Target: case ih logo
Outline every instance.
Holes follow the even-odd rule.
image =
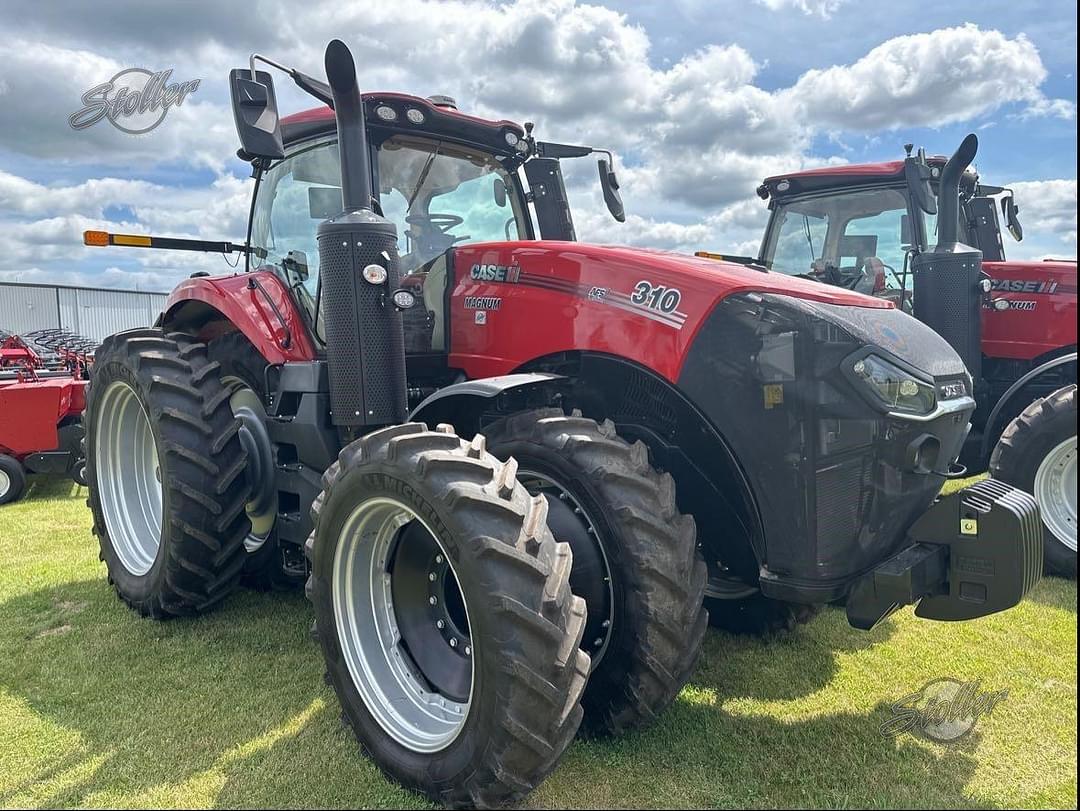
[[[139,68],[120,71],[109,81],[91,88],[81,98],[84,107],[69,116],[69,125],[76,130],[85,129],[105,119],[122,132],[138,135],[151,131],[161,123],[172,105],[179,106],[189,94],[197,90],[201,80],[195,79],[179,83],[168,83],[173,70],[154,72]]]
[[[1051,295],[1057,291],[1058,285],[1056,281],[1045,282],[1003,279],[994,279],[992,283],[992,290],[1000,292],[1010,292]]]
[[[474,264],[470,272],[471,278],[478,281],[499,282],[515,284],[519,281],[521,269],[518,265],[505,266],[490,264]]]

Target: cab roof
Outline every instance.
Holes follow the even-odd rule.
[[[515,146],[524,136],[526,131],[518,124],[508,120],[491,120],[463,113],[455,108],[421,97],[395,92],[372,92],[363,94],[366,122],[375,143],[397,134],[423,134],[451,139],[466,144],[471,144],[502,155],[524,159],[527,155]],[[334,111],[327,105],[283,117],[281,121],[283,140],[286,146],[314,137],[334,133],[336,125]]]
[[[904,181],[904,160],[895,160],[883,162],[826,166],[767,177],[758,189],[759,196],[765,199],[791,196],[840,188],[897,183]],[[946,156],[936,155],[925,158],[936,178],[948,160]],[[978,174],[969,169],[964,176],[964,183],[975,183]]]

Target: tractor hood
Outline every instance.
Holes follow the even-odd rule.
[[[504,260],[508,257],[532,265],[543,256],[555,266],[571,271],[577,265],[579,277],[594,269],[615,282],[630,282],[631,288],[640,280],[653,281],[661,277],[668,285],[683,283],[721,297],[742,292],[774,293],[828,304],[885,309],[894,306],[889,302],[840,288],[823,285],[817,282],[738,263],[697,257],[679,252],[613,245],[594,245],[571,242],[541,240],[528,242],[482,243],[469,245],[455,251],[465,257],[497,257]]]

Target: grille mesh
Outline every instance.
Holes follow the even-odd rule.
[[[384,300],[400,281],[394,231],[350,227],[343,222],[340,227],[321,227],[319,237],[320,262],[333,420],[335,424],[350,426],[391,424],[404,420],[406,405],[403,333],[400,313]],[[361,270],[371,263],[389,266],[386,285],[372,285],[362,279]],[[392,258],[388,264],[383,256],[384,252]]]

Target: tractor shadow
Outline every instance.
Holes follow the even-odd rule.
[[[880,726],[894,716],[890,705],[901,693],[876,703],[870,710],[821,712],[815,693],[828,689],[839,670],[837,659],[886,642],[895,630],[889,622],[866,634],[848,627],[842,609],[828,608],[808,625],[787,636],[754,640],[711,631],[694,676],[675,704],[649,729],[613,740],[578,740],[554,774],[529,799],[530,807],[629,808],[652,807],[864,807],[976,807],[966,788],[978,766],[974,754],[981,736],[977,728],[963,742],[947,747],[906,735],[885,737]],[[773,717],[778,709],[795,720]],[[883,684],[882,695],[895,693]]]
[[[0,775],[0,806],[161,805],[255,807],[425,807],[423,800],[385,781],[340,722],[337,700],[322,681],[321,654],[307,632],[312,618],[302,595],[239,592],[218,611],[203,618],[157,623],[137,618],[119,603],[103,578],[40,589],[0,604],[0,702],[15,741],[42,740],[41,745],[18,744],[17,768]],[[814,696],[838,674],[837,658],[885,642],[893,632],[888,623],[868,635],[847,628],[841,611],[829,610],[790,636],[758,641],[710,631],[696,675],[675,705],[649,730],[612,740],[578,740],[549,779],[527,801],[532,807],[865,806],[972,805],[963,792],[976,767],[968,747],[934,748],[912,738],[886,739],[878,728],[891,715],[884,701],[869,712],[817,713]],[[784,721],[741,708],[740,702],[795,702],[803,707],[798,720]]]

